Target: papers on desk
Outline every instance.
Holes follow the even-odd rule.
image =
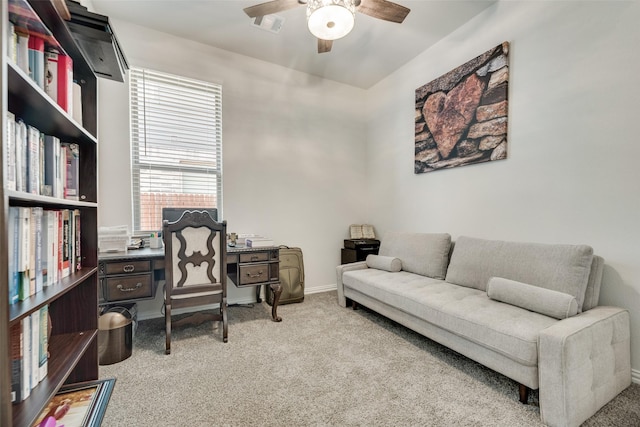
[[[238,243],[240,244],[244,243],[246,247],[256,248],[259,247],[268,247],[274,245],[274,240],[270,239],[263,236],[256,235],[238,234]]]
[[[249,238],[251,239],[246,239],[246,247],[256,248],[259,247],[265,247],[274,246],[274,241],[270,239],[264,238]]]
[[[98,232],[98,244],[99,252],[126,252],[130,239],[130,233],[127,225],[120,226],[104,227],[99,227]]]

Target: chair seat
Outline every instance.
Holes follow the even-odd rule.
[[[217,290],[219,291],[205,291],[201,292],[178,295],[173,294],[171,297],[172,300],[177,300],[193,298],[201,297],[205,296],[222,294],[222,290]]]

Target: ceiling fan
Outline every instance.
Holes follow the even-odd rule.
[[[343,37],[349,33],[354,26],[355,10],[375,18],[397,23],[402,23],[410,11],[410,9],[387,0],[272,0],[267,2],[245,8],[244,12],[250,17],[259,19],[264,16],[276,13],[307,4],[307,19],[309,31],[318,39],[318,53],[323,53],[331,51],[333,41]]]

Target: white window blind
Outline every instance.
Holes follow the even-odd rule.
[[[162,207],[188,207],[217,208],[221,213],[222,187],[222,88],[218,85],[145,69],[131,68],[130,73],[130,95],[132,158],[132,186],[134,221],[134,231],[150,231],[162,229]]]

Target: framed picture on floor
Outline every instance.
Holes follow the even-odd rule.
[[[115,382],[114,378],[74,384],[62,387],[43,410],[37,419],[34,427],[42,425],[53,426],[63,425],[66,427],[96,427],[101,425]],[[42,423],[49,417],[53,417],[55,421],[49,419],[48,424]]]

